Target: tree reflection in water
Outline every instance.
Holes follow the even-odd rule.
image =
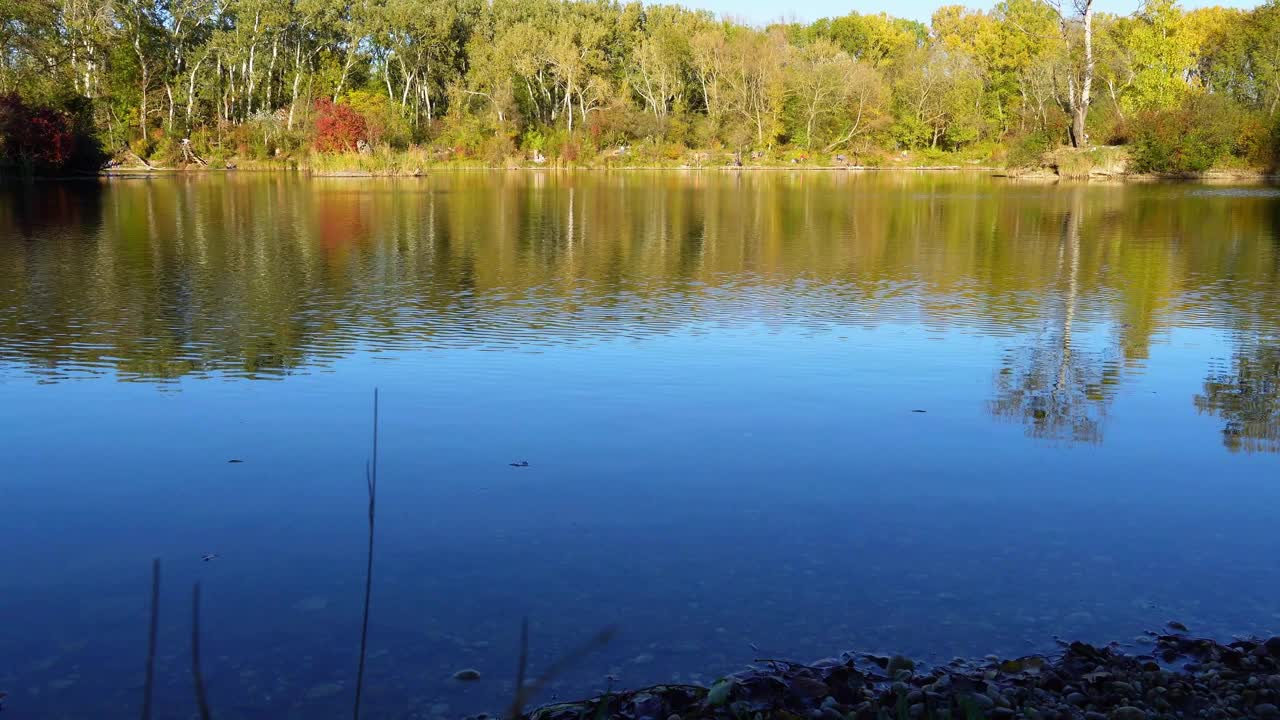
[[[1213,368],[1205,380],[1202,394],[1197,394],[1194,399],[1195,408],[1201,413],[1219,416],[1225,422],[1222,430],[1223,444],[1232,451],[1259,452],[1280,452],[1280,339],[1268,338],[1260,340],[1241,340],[1229,365]]]
[[[988,405],[994,417],[1026,424],[1028,435],[1036,438],[1100,444],[1102,437],[1102,423],[1118,382],[1120,365],[1108,353],[1089,350],[1073,339],[1080,288],[1080,228],[1083,212],[1082,188],[1072,188],[1069,207],[1062,216],[1059,247],[1056,303],[1045,308],[1043,329],[1035,337],[1035,342],[1007,353],[994,380],[995,397]]]

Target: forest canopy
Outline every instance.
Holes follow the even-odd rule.
[[[469,158],[496,164],[514,158],[571,163],[627,154],[652,161],[722,160],[743,154],[804,161],[872,162],[893,153],[958,154],[1013,164],[1030,164],[1061,146],[1127,145],[1137,169],[1193,172],[1224,164],[1273,168],[1280,145],[1280,0],[1246,11],[1213,7],[1186,11],[1171,0],[1147,0],[1128,16],[1093,12],[1091,1],[1005,0],[988,9],[940,6],[928,25],[879,13],[751,27],[678,6],[590,0],[0,0],[0,26],[5,52],[0,67],[0,126],[4,156],[10,166],[52,167],[93,162],[88,140],[107,153],[177,164],[196,154],[208,158],[296,159],[332,152],[417,151],[438,159]]]

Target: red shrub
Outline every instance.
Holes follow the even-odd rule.
[[[41,169],[61,169],[70,159],[76,143],[71,120],[64,114],[47,107],[28,107],[15,93],[0,97],[0,140],[3,144],[3,152],[6,159],[26,167]]]
[[[325,98],[316,102],[316,117],[315,148],[321,151],[351,151],[356,149],[358,140],[368,138],[368,126],[363,116],[351,107],[334,103]]]

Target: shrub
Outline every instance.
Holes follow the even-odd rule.
[[[1200,95],[1189,98],[1179,107],[1145,113],[1136,123],[1132,155],[1135,169],[1141,172],[1191,173],[1204,172],[1231,153],[1239,136],[1239,112],[1226,99],[1213,95]]]
[[[1270,169],[1280,168],[1280,115],[1273,120],[1263,113],[1252,113],[1241,124],[1233,152],[1251,166]]]
[[[361,90],[354,90],[344,96],[342,105],[350,107],[364,119],[367,130],[364,139],[373,144],[387,144],[398,149],[406,149],[413,140],[411,125],[399,106],[393,103],[384,92]]]
[[[915,118],[908,115],[904,115],[890,127],[889,131],[893,141],[897,147],[905,149],[914,149],[928,146],[932,138],[932,128]]]
[[[161,134],[153,142],[151,153],[148,159],[163,165],[176,164],[182,160],[180,140],[168,135]]]
[[[497,133],[484,141],[481,148],[481,157],[486,164],[495,167],[505,166],[508,159],[516,154],[515,144],[510,136],[504,133]]]
[[[1044,155],[1059,144],[1056,136],[1051,136],[1047,130],[1036,130],[1012,141],[1008,150],[1006,164],[1011,167],[1024,168],[1041,166]]]
[[[0,140],[3,144],[3,152],[5,159],[27,170],[60,170],[68,165],[76,148],[75,135],[71,119],[66,114],[47,107],[33,107],[26,105],[16,93],[0,97]]]
[[[316,116],[315,125],[315,148],[323,152],[348,152],[356,150],[359,141],[368,137],[368,128],[364,117],[350,106],[334,103],[323,97],[315,103]]]
[[[545,149],[547,140],[545,135],[537,129],[529,129],[523,135],[520,142],[520,147],[525,150],[530,152],[541,151]]]

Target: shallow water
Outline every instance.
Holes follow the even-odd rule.
[[[521,616],[530,617],[533,674],[607,624],[621,629],[611,645],[568,673],[538,701],[675,679],[709,681],[760,656],[812,659],[852,648],[933,658],[1052,650],[1054,637],[1123,641],[1174,618],[1213,636],[1280,630],[1280,192],[1262,187],[1021,185],[957,173],[455,173],[399,181],[250,175],[5,186],[0,192],[0,685],[14,718],[137,717],[145,656],[150,558],[164,559],[156,717],[191,718],[188,603],[192,582],[203,583],[203,659],[213,711],[222,718],[340,717],[350,714],[363,592],[371,389],[382,389],[378,539],[365,716],[430,719],[500,709],[514,678]],[[475,684],[450,679],[462,667],[482,672]]]

